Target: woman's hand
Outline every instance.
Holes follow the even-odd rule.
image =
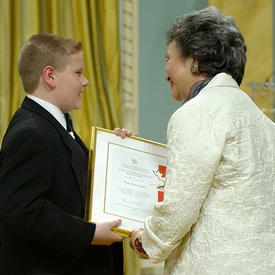
[[[131,235],[129,240],[130,244],[130,247],[135,250],[136,253],[140,258],[147,259],[149,258],[147,254],[143,248],[141,240],[141,236],[145,230],[142,228],[131,231]]]

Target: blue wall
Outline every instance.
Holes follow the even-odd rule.
[[[165,34],[166,30],[176,17],[192,10],[203,8],[207,6],[207,0],[195,0],[191,1],[185,0],[139,0],[139,136],[160,142],[166,143],[166,129],[169,118],[172,114],[180,105],[171,98],[171,93],[169,84],[165,80],[165,59],[166,47]]]

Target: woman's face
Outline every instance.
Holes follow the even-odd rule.
[[[170,84],[172,91],[172,97],[177,101],[182,101],[188,98],[189,93],[192,86],[198,81],[198,77],[197,73],[191,73],[191,66],[194,60],[192,56],[188,57],[183,57],[175,41],[172,41],[169,45],[167,49],[166,58],[166,79]]]

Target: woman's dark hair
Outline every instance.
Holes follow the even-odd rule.
[[[229,16],[224,16],[216,7],[209,7],[198,11],[192,12],[176,19],[175,23],[171,25],[166,34],[167,42],[168,46],[174,40],[181,51],[183,57],[192,56],[199,61],[199,72],[208,74],[209,76],[213,76],[221,72],[229,73],[237,82],[240,86],[243,78],[246,60],[246,46],[242,35],[236,25],[234,20]]]

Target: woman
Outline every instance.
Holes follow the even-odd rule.
[[[148,257],[155,263],[165,261],[165,274],[188,274],[192,275],[219,274],[275,274],[275,128],[273,122],[262,113],[252,101],[239,87],[243,78],[246,59],[246,47],[243,37],[231,17],[224,16],[214,6],[185,15],[179,19],[167,30],[166,79],[170,84],[173,99],[185,102],[172,116],[168,125],[168,162],[164,201],[155,205],[152,216],[146,219],[143,230],[132,231],[131,246],[143,257]]]

